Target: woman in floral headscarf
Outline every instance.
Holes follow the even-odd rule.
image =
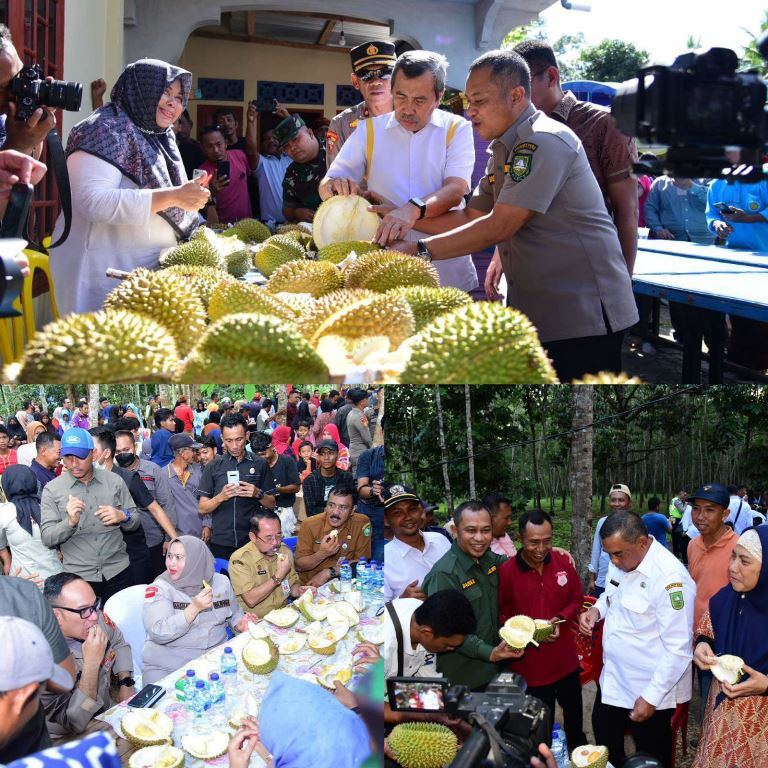
[[[51,261],[60,314],[94,311],[100,308],[107,294],[117,283],[104,274],[109,267],[129,271],[139,267],[156,268],[161,250],[191,237],[198,225],[198,211],[210,196],[204,185],[207,177],[195,182],[188,181],[172,128],[188,101],[192,80],[192,73],[158,60],[142,59],[126,67],[112,90],[111,103],[99,108],[72,129],[67,144],[67,164],[72,194],[72,227],[68,238]],[[54,235],[55,240],[63,226],[63,219],[60,215]]]

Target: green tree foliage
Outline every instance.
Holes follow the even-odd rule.
[[[602,82],[621,82],[636,77],[637,70],[647,64],[649,57],[648,52],[639,49],[631,43],[618,40],[605,39],[599,44],[585,48],[581,51],[577,64],[577,68],[582,78]]]
[[[761,23],[759,33],[745,29],[744,30],[749,40],[744,52],[743,63],[747,68],[755,68],[764,76],[768,76],[768,66],[759,53],[757,46],[758,41],[764,32],[768,30],[768,10],[765,10],[763,20]]]
[[[502,50],[512,48],[521,42],[527,39],[536,39],[547,40],[546,27],[546,23],[543,19],[539,18],[529,24],[520,26],[510,31],[503,39],[501,45]]]

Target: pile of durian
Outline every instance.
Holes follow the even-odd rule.
[[[11,383],[176,381],[181,383],[271,381],[313,382],[468,383],[557,383],[557,379],[529,319],[515,310],[496,303],[474,302],[463,290],[441,287],[435,267],[407,254],[382,250],[371,240],[339,242],[328,245],[315,244],[311,231],[299,225],[283,225],[274,236],[262,223],[248,218],[219,234],[203,226],[192,239],[162,253],[159,270],[136,269],[114,287],[99,312],[67,316],[48,325],[30,341],[20,362],[5,366],[4,379]],[[254,267],[267,279],[264,286],[238,279]]]

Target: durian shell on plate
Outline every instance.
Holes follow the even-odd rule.
[[[223,732],[216,732],[208,734],[187,734],[181,737],[181,742],[182,748],[188,753],[194,757],[204,760],[213,760],[225,754],[228,748],[229,742],[229,736]]]
[[[132,709],[125,714],[121,721],[121,731],[126,739],[137,746],[150,746],[166,744],[170,741],[173,730],[173,722],[169,716],[157,710],[147,709]]]
[[[185,757],[182,750],[169,745],[155,745],[140,749],[130,756],[128,764],[130,768],[181,768],[184,764]]]

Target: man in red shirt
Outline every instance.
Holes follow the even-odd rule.
[[[4,425],[0,425],[0,475],[10,466],[18,463],[16,449],[10,448],[9,445],[9,433]]]
[[[522,513],[519,520],[521,549],[499,568],[499,619],[502,623],[513,616],[522,615],[549,621],[563,619],[569,622],[582,612],[583,586],[567,552],[553,551],[553,528],[550,516],[541,510],[536,509]],[[583,728],[582,697],[578,656],[573,632],[564,624],[556,624],[552,635],[537,647],[529,645],[520,659],[509,661],[509,670],[522,675],[528,684],[527,694],[540,698],[554,716],[556,699],[563,709],[566,736],[570,750],[587,743]]]
[[[174,411],[174,416],[184,422],[184,431],[189,434],[193,434],[193,428],[194,412],[188,404],[186,395],[181,395],[178,399],[178,403]]]

